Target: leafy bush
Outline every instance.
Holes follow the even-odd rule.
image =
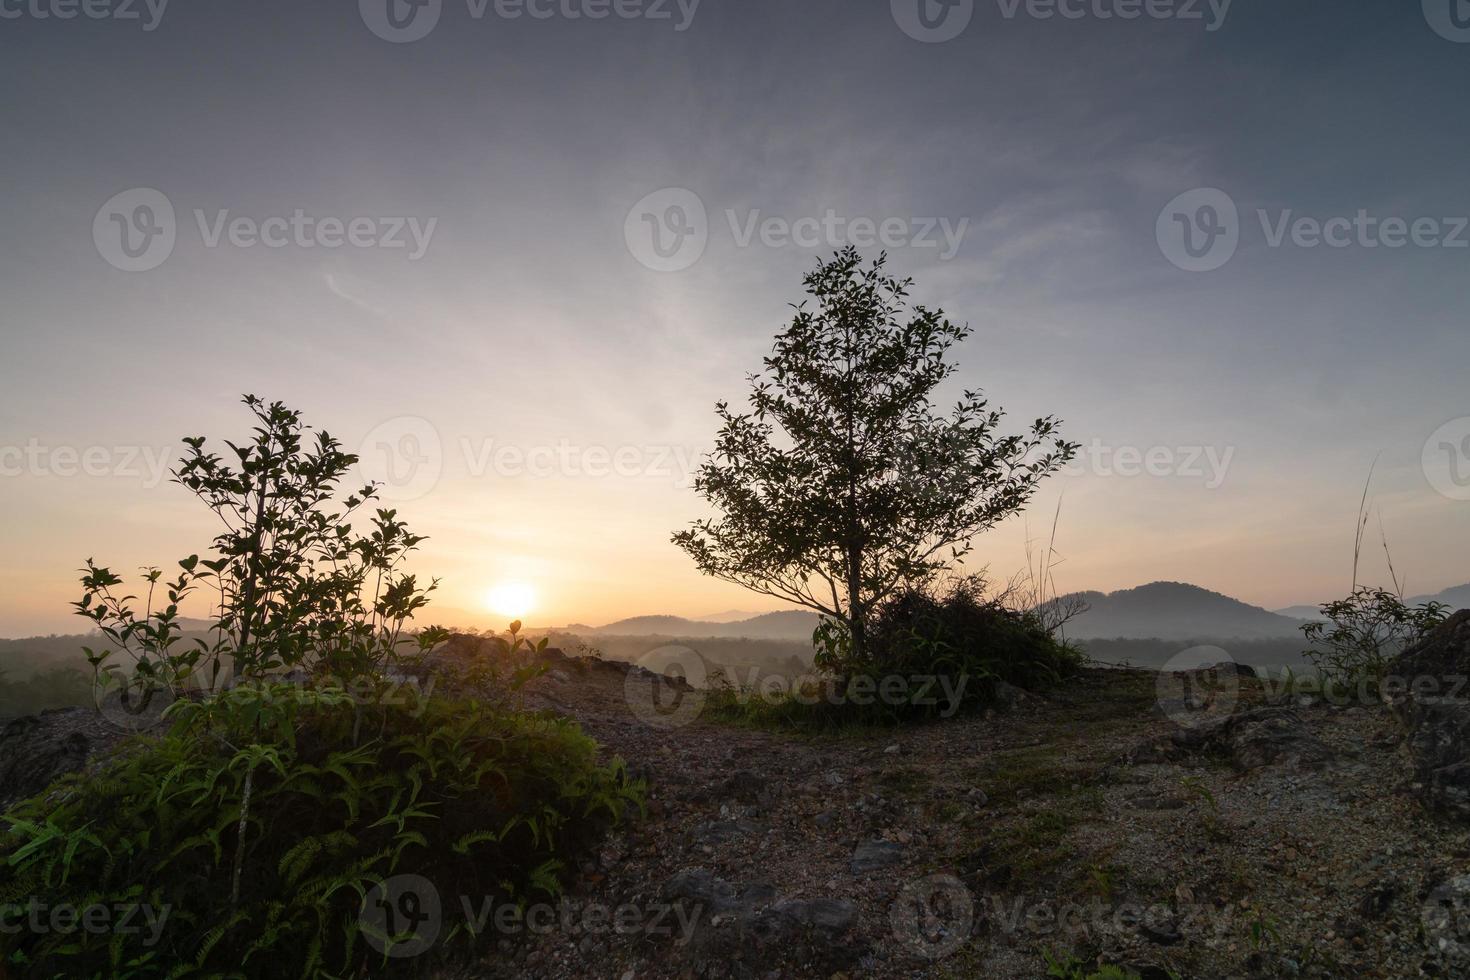
[[[171,581],[150,568],[140,610],[114,573],[88,560],[77,610],[101,631],[99,650],[84,649],[105,694],[140,715],[162,700],[167,730],[136,740],[86,774],[69,776],[3,816],[10,829],[0,840],[0,949],[6,962],[34,976],[358,976],[397,963],[389,954],[422,937],[405,929],[392,883],[407,875],[430,882],[452,913],[461,898],[516,903],[560,890],[560,874],[577,853],[641,802],[641,786],[630,781],[621,761],[599,765],[596,745],[569,720],[517,710],[519,686],[541,669],[518,629],[490,644],[491,654],[438,665],[456,696],[427,699],[416,684],[427,668],[422,657],[448,637],[441,629],[406,629],[433,590],[401,569],[419,542],[391,510],[378,510],[367,533],[355,532],[348,517],[377,494],[372,485],[334,505],[336,486],[356,460],[323,432],[308,447],[299,413],[246,396],[258,424],[244,445],[227,444],[239,467],[226,464],[195,437],[174,478],[201,498],[225,526],[209,559],[185,558]],[[103,920],[104,928],[13,927],[15,913],[35,904]],[[216,589],[215,615],[208,636],[186,640],[179,611],[195,590]],[[444,921],[437,950],[471,941],[472,923]],[[151,912],[147,929],[106,928],[108,915]]]
[[[73,607],[99,630],[106,647],[84,650],[104,692],[116,691],[125,702],[170,699],[193,690],[216,688],[220,671],[256,678],[295,668],[320,669],[339,676],[355,676],[391,668],[407,647],[426,650],[445,636],[439,629],[406,634],[406,625],[427,603],[438,582],[423,586],[400,566],[425,538],[410,533],[393,510],[376,510],[368,534],[355,531],[350,516],[378,495],[371,484],[335,503],[338,485],[359,460],[325,431],[309,441],[300,413],[248,394],[243,399],[257,423],[249,440],[225,443],[238,467],[207,451],[203,436],[184,439],[189,450],[174,472],[174,480],[200,498],[226,529],[213,540],[213,558],[188,557],[178,562],[178,577],[166,581],[155,567],[144,572],[144,608],[133,609],[138,596],[117,593],[124,580],[88,559],[82,580],[84,595]],[[203,587],[216,593],[210,638],[184,642],[179,607]]]
[[[1449,607],[1435,601],[1415,607],[1407,606],[1398,594],[1380,588],[1358,587],[1345,599],[1325,604],[1320,608],[1326,622],[1312,622],[1301,628],[1312,647],[1303,653],[1321,673],[1325,681],[1347,687],[1356,687],[1362,683],[1378,685],[1388,673],[1390,662],[1407,646],[1421,639],[1445,620]]]
[[[816,632],[817,666],[830,671],[826,676],[808,679],[802,688],[782,695],[758,697],[728,688],[712,693],[715,712],[732,720],[778,727],[827,728],[849,725],[891,724],[942,717],[992,702],[999,682],[1030,689],[1050,688],[1076,672],[1085,660],[1079,650],[1057,640],[1034,613],[1007,608],[999,599],[987,597],[985,581],[977,575],[954,580],[943,592],[910,587],[876,606],[869,626],[867,656],[856,657],[846,627],[837,620],[825,619]],[[893,683],[894,697],[881,695],[885,680]]]
[[[968,678],[973,689],[966,692],[979,702],[992,694],[997,681],[1029,689],[1052,687],[1080,668],[1083,658],[1078,650],[1055,639],[1035,613],[1008,608],[999,601],[987,598],[985,581],[977,575],[955,579],[943,593],[911,587],[877,607],[870,632],[874,655],[866,670],[878,675],[936,674]]]
[[[241,686],[207,699],[180,702],[169,709],[170,731],[116,757],[99,774],[69,777],[6,815],[11,831],[0,846],[0,906],[23,907],[34,898],[79,909],[142,906],[168,913],[154,942],[150,934],[22,931],[0,937],[7,961],[32,975],[140,977],[189,974],[271,976],[354,975],[389,964],[365,939],[359,919],[365,898],[383,879],[410,872],[434,883],[451,911],[462,895],[518,901],[559,891],[559,874],[582,847],[639,803],[641,787],[630,781],[620,761],[600,767],[595,744],[566,719],[504,711],[476,701],[427,700],[386,682],[356,698],[339,688],[312,690],[286,685]],[[447,916],[438,949],[472,940],[467,923],[451,926]]]

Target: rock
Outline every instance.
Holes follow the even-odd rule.
[[[1407,647],[1394,661],[1392,673],[1398,678],[1412,682],[1416,678],[1435,678],[1442,681],[1470,676],[1470,610],[1460,610],[1420,641]]]
[[[1188,806],[1188,801],[1181,797],[1167,795],[1160,793],[1144,793],[1131,797],[1126,802],[1130,808],[1154,811],[1169,811],[1183,809]]]
[[[1228,736],[1232,761],[1239,769],[1248,770],[1280,762],[1301,767],[1321,766],[1331,760],[1333,753],[1327,745],[1307,732],[1300,718],[1291,712],[1281,709],[1266,708],[1233,717]]]
[[[1183,940],[1183,936],[1178,927],[1177,921],[1170,917],[1160,921],[1156,921],[1146,918],[1139,925],[1139,931],[1144,937],[1157,944],[1166,946],[1177,944]]]
[[[850,863],[850,871],[855,875],[867,874],[899,863],[903,860],[904,849],[900,844],[884,841],[871,841],[860,844],[856,849]]]
[[[740,801],[750,803],[760,802],[768,796],[769,779],[749,770],[740,770],[730,776],[722,785],[722,792]]]
[[[19,718],[8,723],[0,734],[0,809],[7,808],[22,800],[38,794],[59,777],[82,768],[120,742],[124,735],[110,726],[93,710],[77,707],[47,710],[38,715]]]
[[[1237,769],[1248,770],[1279,763],[1304,768],[1321,766],[1333,758],[1332,750],[1309,732],[1299,716],[1292,710],[1280,707],[1266,707],[1209,720],[1191,728],[1181,728],[1165,738],[1146,741],[1128,752],[1123,760],[1126,765],[1157,764],[1180,761],[1193,754],[1209,753],[1227,757]]]
[[[1027,692],[1005,681],[997,681],[994,686],[993,695],[996,701],[1005,708],[1014,708],[1019,706],[1031,697]]]
[[[682,905],[682,920],[693,923],[688,950],[700,964],[723,964],[740,976],[758,976],[775,968],[787,957],[813,959],[822,964],[825,975],[855,960],[861,950],[845,939],[857,920],[858,910],[850,901],[829,898],[807,899],[782,898],[768,883],[735,883],[719,879],[703,869],[686,869],[675,874],[662,889],[666,900]]]
[[[1433,697],[1418,697],[1411,694],[1395,703],[1397,713],[1408,732],[1405,744],[1413,764],[1415,780],[1423,786],[1421,792],[1430,808],[1464,819],[1470,818],[1470,701],[1455,698]]]
[[[888,746],[883,750],[885,755],[897,755],[900,751],[900,745],[896,743]]]
[[[1356,909],[1358,915],[1365,920],[1372,921],[1381,920],[1391,907],[1398,891],[1396,882],[1390,881],[1383,881],[1376,884],[1359,902]]]
[[[701,823],[690,831],[690,836],[694,843],[713,846],[726,844],[745,836],[764,834],[766,829],[762,825],[743,820],[720,820]]]
[[[1251,666],[1230,661],[1206,664],[1189,673],[1228,675],[1232,674],[1238,677],[1255,678],[1259,676],[1256,670]]]
[[[1421,909],[1423,933],[1431,955],[1451,975],[1463,975],[1470,970],[1470,875],[1462,875],[1447,880],[1431,890]]]

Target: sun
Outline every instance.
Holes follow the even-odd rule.
[[[514,581],[500,582],[486,591],[483,597],[484,607],[491,612],[515,620],[522,620],[534,610],[536,595],[535,590],[529,583]]]

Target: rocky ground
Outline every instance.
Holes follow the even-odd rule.
[[[1299,697],[1269,705],[1261,682],[1241,677],[1229,703],[1181,711],[1152,673],[1097,669],[1047,697],[1018,695],[1008,708],[917,728],[816,738],[734,727],[701,716],[673,730],[653,727],[627,707],[652,679],[621,665],[569,660],[531,686],[532,702],[577,718],[608,752],[625,758],[650,783],[650,811],[583,867],[553,925],[535,932],[517,926],[468,977],[1047,977],[1051,960],[1083,978],[1103,964],[1123,966],[1146,978],[1466,976],[1470,832],[1425,810],[1399,718],[1382,704],[1332,705]]]
[[[1470,747],[1470,703],[1430,699],[1395,708],[1371,702],[1332,704],[1273,691],[1268,683],[1226,672],[1205,686],[1167,683],[1151,672],[1095,668],[1045,696],[1010,690],[1007,703],[983,714],[905,729],[806,736],[720,723],[695,692],[628,665],[549,653],[549,671],[525,688],[526,705],[568,715],[648,783],[648,813],[613,836],[573,874],[567,899],[525,920],[486,918],[497,939],[476,964],[433,967],[429,955],[415,964],[446,978],[511,978],[1086,977],[1108,964],[1149,978],[1470,976],[1470,842],[1461,767]],[[14,722],[0,736],[0,792],[33,792],[57,771],[94,761],[109,746],[93,715],[72,710]],[[442,931],[487,914],[481,896],[440,896]]]

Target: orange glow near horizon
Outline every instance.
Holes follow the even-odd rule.
[[[523,620],[536,609],[536,589],[528,583],[520,581],[504,581],[488,589],[483,595],[483,605],[489,612],[515,620]]]

